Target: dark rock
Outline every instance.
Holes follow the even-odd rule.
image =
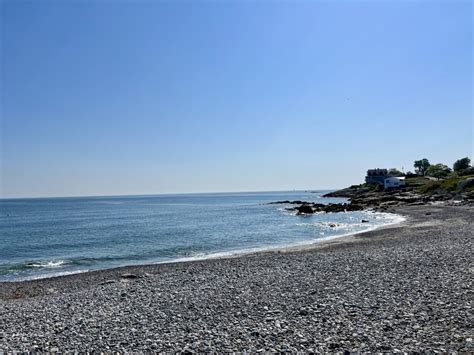
[[[302,316],[306,316],[310,313],[305,309],[300,309],[298,314]]]
[[[361,219],[361,223],[369,223],[369,220],[367,220],[363,219],[362,221]]]
[[[326,206],[325,205],[324,211],[326,212],[330,212],[334,213],[338,212],[342,212],[346,211],[347,204],[330,204]]]
[[[302,204],[309,203],[309,202],[298,200],[291,201],[287,200],[283,200],[281,201],[270,202],[267,204]]]
[[[468,192],[460,194],[460,197],[465,200],[474,200],[474,192]]]
[[[347,210],[350,211],[357,211],[362,210],[364,209],[363,205],[354,203],[351,202],[348,206],[347,204]]]
[[[474,187],[474,178],[468,178],[464,180],[459,182],[458,184],[458,188],[462,190],[464,190],[471,187]]]
[[[311,204],[304,204],[296,208],[297,212],[298,210],[298,214],[312,214],[316,211],[315,210]]]
[[[124,279],[137,279],[138,277],[137,275],[129,273],[124,273],[126,274],[122,274],[120,277]]]
[[[99,284],[99,285],[103,285],[115,283],[117,281],[113,280],[106,280],[100,283]]]

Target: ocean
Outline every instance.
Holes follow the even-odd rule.
[[[300,216],[285,210],[289,205],[268,204],[268,202],[283,200],[302,200],[323,203],[343,203],[346,199],[321,197],[326,191],[307,192],[299,191],[284,192],[220,193],[138,196],[13,199],[0,199],[0,281],[15,281],[48,277],[128,265],[145,264],[201,259],[303,244],[307,244],[398,222],[400,217],[392,214],[361,211]],[[363,218],[370,222],[362,223]]]

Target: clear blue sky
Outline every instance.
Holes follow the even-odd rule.
[[[361,182],[368,167],[394,167],[412,170],[413,160],[423,158],[452,165],[455,159],[473,155],[472,56],[472,1],[160,1],[1,1],[1,197],[92,195],[335,188]]]

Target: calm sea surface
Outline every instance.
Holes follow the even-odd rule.
[[[344,202],[344,199],[322,198],[323,192],[292,192],[233,193],[139,196],[29,199],[0,200],[0,281],[10,281],[37,278],[128,265],[204,258],[291,245],[310,243],[323,239],[364,230],[380,225],[397,222],[398,217],[394,215],[368,212],[354,212],[305,216],[297,216],[285,210],[286,205],[269,205],[268,202],[280,200],[303,200],[324,203]],[[361,223],[361,219],[367,219],[370,223]]]

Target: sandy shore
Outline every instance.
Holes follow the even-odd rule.
[[[408,218],[401,224],[314,245],[229,258],[167,264],[128,267],[18,283],[0,283],[0,350],[87,351],[99,350],[108,351],[141,350],[164,351],[184,350],[205,352],[214,351],[420,351],[427,350],[450,351],[473,351],[473,264],[474,208],[463,206],[406,206],[393,210]],[[137,278],[122,278],[122,274],[132,274]]]

